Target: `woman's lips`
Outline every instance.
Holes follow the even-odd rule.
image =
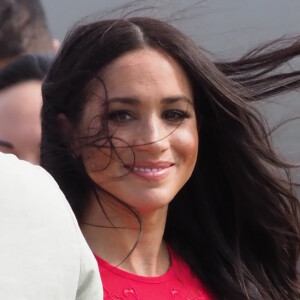
[[[128,169],[134,174],[145,179],[150,180],[160,180],[166,177],[169,173],[171,169],[174,164],[170,162],[160,162],[156,163],[146,162],[144,163],[138,162],[133,166],[124,166]]]

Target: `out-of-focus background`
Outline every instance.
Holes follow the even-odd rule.
[[[300,0],[210,0],[204,1],[180,0],[142,1],[132,1],[138,4],[127,10],[129,12],[138,7],[150,7],[139,14],[174,20],[173,24],[198,42],[197,43],[212,53],[214,58],[236,58],[250,48],[264,42],[270,41],[284,35],[300,35]],[[62,41],[68,29],[77,21],[85,16],[93,14],[92,18],[116,16],[120,16],[122,10],[118,10],[112,14],[111,10],[120,5],[125,5],[129,1],[113,0],[42,0],[53,36]],[[273,141],[278,151],[291,162],[300,162],[300,120],[296,120],[281,127],[273,134]],[[289,118],[300,116],[300,92],[294,92],[283,97],[270,99],[272,103],[259,105],[267,117],[271,126]],[[297,181],[300,181],[300,171],[297,170]],[[150,9],[154,5],[159,9]],[[300,64],[298,59],[294,64]]]

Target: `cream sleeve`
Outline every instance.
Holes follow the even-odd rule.
[[[18,160],[15,156],[0,153],[0,295],[0,299],[13,300],[25,299],[36,300],[75,300],[99,300],[103,299],[102,287],[99,273],[96,262],[82,235],[73,213],[63,194],[51,176],[40,167]]]

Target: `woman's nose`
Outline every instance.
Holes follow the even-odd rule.
[[[158,118],[153,117],[142,124],[139,129],[137,135],[134,145],[134,149],[139,152],[139,151],[143,151],[155,153],[163,152],[168,149],[169,142],[168,141],[168,135],[163,125]]]

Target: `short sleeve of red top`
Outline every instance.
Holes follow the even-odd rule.
[[[155,277],[151,277],[139,276],[119,269],[111,265],[96,255],[95,256],[98,263],[104,290],[104,300],[137,300],[135,299],[144,300],[210,300],[212,299],[205,290],[198,278],[193,275],[187,264],[170,250],[169,249],[171,258],[171,267],[165,274]]]

